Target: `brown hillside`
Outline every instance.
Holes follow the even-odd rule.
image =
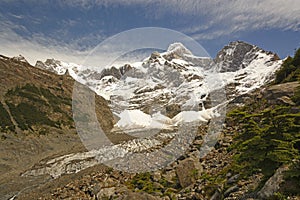
[[[72,95],[74,80],[68,75],[60,76],[53,73],[36,68],[27,63],[3,56],[0,56],[0,159],[0,197],[6,199],[10,198],[13,194],[26,188],[31,180],[28,178],[18,176],[23,172],[41,160],[47,158],[68,153],[81,151],[85,150],[76,132],[72,110]],[[109,131],[113,125],[113,116],[105,100],[97,95],[95,102],[95,109],[101,126],[105,131]],[[42,177],[34,181],[37,184],[46,180]]]

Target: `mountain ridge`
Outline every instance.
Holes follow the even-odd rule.
[[[112,98],[119,99],[117,104],[123,104],[121,99],[125,99],[123,105],[129,105],[129,109],[138,108],[134,105],[140,105],[139,100],[143,95],[147,96],[152,92],[152,97],[161,94],[166,96],[160,96],[160,102],[167,106],[175,107],[179,98],[185,99],[192,98],[195,104],[203,104],[208,105],[209,100],[208,97],[211,90],[215,90],[221,87],[226,88],[228,94],[230,94],[229,99],[237,95],[244,94],[259,87],[272,80],[274,73],[280,66],[282,62],[275,53],[267,52],[256,46],[248,44],[244,42],[237,41],[231,43],[223,48],[214,59],[193,56],[192,53],[181,44],[171,44],[168,50],[162,53],[155,52],[143,61],[134,63],[127,63],[122,65],[107,67],[101,71],[93,71],[92,69],[81,66],[62,63],[59,69],[64,68],[74,79],[87,85],[98,94],[109,100],[112,94]],[[122,95],[122,91],[126,84],[129,84],[130,78],[138,82],[135,87],[126,90],[127,94]],[[184,92],[186,87],[194,84],[193,91],[195,98]],[[208,86],[204,84],[213,79],[214,79],[222,85]],[[152,103],[150,102],[141,109],[147,113],[146,108]],[[244,49],[241,53],[235,52],[234,50]],[[204,85],[202,88],[197,88],[197,84]],[[174,87],[179,87],[178,94]],[[141,77],[148,77],[144,81]],[[179,91],[181,86],[183,94]],[[162,74],[161,78],[156,74]],[[172,95],[177,97],[173,99]],[[126,82],[126,77],[129,82]],[[178,81],[175,84],[174,80]],[[117,88],[121,89],[119,92]]]

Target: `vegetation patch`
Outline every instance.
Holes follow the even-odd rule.
[[[294,57],[289,57],[284,61],[280,70],[276,73],[276,77],[274,83],[276,84],[288,82],[296,81],[299,79],[300,71],[300,49],[298,49],[295,53]]]
[[[27,103],[21,103],[16,106],[15,105],[8,102],[6,102],[19,127],[22,130],[29,130],[27,129],[33,130],[32,127],[34,125],[44,125],[55,126],[55,122],[51,121],[47,116],[47,114],[40,111],[35,107]]]
[[[236,136],[233,148],[237,150],[238,154],[235,155],[235,163],[242,171],[247,176],[260,171],[267,177],[271,176],[277,168],[286,163],[290,163],[294,159],[299,159],[299,151],[295,149],[293,143],[300,139],[300,132],[299,134],[300,126],[300,113],[295,114],[291,113],[291,107],[274,106],[276,107],[268,108],[257,113],[249,114],[242,111],[234,111],[229,115],[234,118],[234,121],[238,122],[242,128],[241,133]]]
[[[34,126],[44,126],[44,125],[58,128],[62,125],[73,127],[73,120],[71,114],[71,108],[72,102],[71,98],[58,95],[53,93],[47,88],[38,87],[31,84],[27,84],[23,86],[18,86],[8,91],[5,96],[6,102],[13,117],[21,130],[30,130],[34,131]],[[3,111],[0,107],[1,115],[8,115]],[[41,134],[45,134],[45,131],[40,131]]]
[[[163,177],[157,182],[153,180],[153,177],[150,172],[145,172],[147,173],[141,173],[136,175],[129,181],[125,184],[132,190],[137,189],[140,191],[143,191],[150,194],[155,194],[160,193],[162,197],[163,196],[167,196],[171,195],[172,191],[177,191],[179,184],[177,184],[177,180],[170,182],[163,178]]]
[[[14,131],[15,129],[14,125],[11,120],[10,116],[6,109],[4,107],[2,103],[0,101],[0,122],[1,122],[0,126],[0,130],[2,131],[11,130],[9,131]]]

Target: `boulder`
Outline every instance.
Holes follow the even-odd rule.
[[[193,159],[189,158],[179,162],[179,164],[176,169],[176,174],[179,180],[180,185],[184,188],[194,183],[195,181],[195,174],[196,168]]]
[[[235,185],[236,186],[233,186],[227,189],[224,193],[224,197],[228,197],[231,193],[238,191],[240,189],[239,186]]]
[[[279,168],[278,168],[275,173],[265,184],[262,189],[258,192],[258,197],[259,195],[260,199],[265,199],[273,196],[274,193],[278,192],[280,188],[280,184],[284,181],[284,172],[288,170],[290,168],[287,166],[283,166]]]
[[[211,200],[218,200],[222,199],[222,195],[221,194],[220,189],[217,189],[210,199]]]
[[[295,106],[296,104],[290,99],[291,98],[287,96],[283,96],[277,99],[277,100],[279,104],[281,104],[289,106]]]
[[[231,177],[227,180],[227,184],[231,184],[237,182],[240,176],[241,175],[237,174]]]

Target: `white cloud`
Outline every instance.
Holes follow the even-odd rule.
[[[32,33],[29,38],[25,38],[17,34],[15,30],[21,30],[24,32],[30,32],[25,27],[21,25],[17,25],[5,19],[0,12],[0,42],[1,46],[0,50],[0,54],[11,57],[16,56],[20,54],[24,56],[30,64],[35,65],[36,61],[40,60],[45,61],[46,59],[53,58],[58,60],[80,64],[82,63],[93,48],[93,46],[88,46],[86,45],[93,42],[90,41],[102,41],[105,37],[100,34],[94,34],[92,33],[88,34],[84,37],[72,41],[68,44],[48,37],[41,33]],[[90,63],[96,65],[98,63]],[[68,23],[75,23],[69,21]]]
[[[64,61],[76,63],[81,63],[83,58],[88,54],[85,52],[76,51],[67,47],[57,46],[51,45],[48,46],[42,45],[34,41],[30,41],[19,37],[19,36],[12,33],[9,37],[0,37],[1,47],[0,54],[11,57],[16,56],[19,54],[23,55],[27,59],[30,64],[34,65],[38,59],[39,60],[44,61],[49,58],[53,58]]]
[[[161,17],[172,14],[178,14],[178,17],[191,16],[195,17],[195,19],[199,19],[206,18],[210,20],[200,26],[202,27],[211,26],[219,24],[232,26],[232,25],[247,24],[247,29],[272,28],[278,28],[291,29],[296,31],[300,31],[300,5],[299,0],[238,0],[159,0],[63,0],[58,2],[61,6],[80,7],[84,9],[90,9],[96,6],[102,6],[106,7],[118,5],[129,6],[140,5],[146,8],[155,8],[153,9],[146,9],[144,10],[152,13],[145,13],[145,16],[154,17],[160,16]],[[49,1],[28,0],[28,2],[34,2],[42,4],[52,3]],[[196,27],[198,26],[192,22],[193,24],[187,24],[190,29],[193,25]],[[14,2],[12,0],[8,1],[6,2]]]
[[[234,1],[230,0],[224,0],[220,1],[216,0],[206,1],[197,1],[193,0],[185,1],[172,1],[172,0],[167,3],[171,12],[175,12],[178,14],[193,15],[195,18],[205,16],[208,20],[204,23],[198,25],[194,23],[188,25],[191,26],[187,30],[183,29],[184,33],[191,33],[195,39],[213,39],[224,36],[243,31],[250,31],[262,29],[271,29],[273,28],[278,29],[298,31],[300,30],[300,5],[298,0],[266,0],[262,1],[258,0],[238,0]],[[167,9],[167,4],[162,8],[162,12]]]
[[[45,60],[48,58],[54,58],[67,61],[77,62],[81,62],[82,58],[87,53],[83,52],[76,51],[71,48],[67,46],[57,45],[55,43],[51,44],[51,42],[47,42],[48,45],[44,45],[36,41],[36,39],[28,40],[21,37],[12,30],[13,28],[16,29],[22,28],[7,21],[1,20],[0,23],[1,28],[0,31],[0,42],[1,46],[0,53],[6,56],[18,56],[15,54],[20,54],[24,56],[33,66],[37,60]]]
[[[130,6],[131,5],[143,5],[146,7],[155,7],[155,13],[153,13],[153,9],[149,9],[152,15],[146,15],[156,17],[158,16],[163,17],[164,15],[177,14],[181,16],[192,16],[196,19],[205,17],[210,20],[197,26],[194,22],[189,23],[187,33],[194,29],[194,33],[198,28],[201,32],[207,29],[220,25],[222,29],[226,29],[229,34],[236,31],[248,30],[267,29],[275,28],[292,30],[296,31],[300,31],[300,5],[299,0],[250,0],[211,0],[207,1],[197,0],[116,0],[112,1],[108,0],[65,0],[63,3],[74,6],[80,6],[87,9],[97,5],[106,6],[111,6],[117,4]]]

